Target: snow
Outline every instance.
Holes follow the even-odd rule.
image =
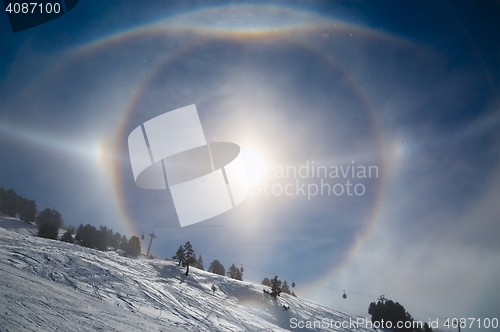
[[[2,215],[0,219],[0,331],[52,331],[56,330],[73,331],[135,331],[139,330],[156,331],[278,331],[285,330],[368,331],[368,329],[337,328],[328,326],[307,329],[291,328],[290,319],[317,321],[324,319],[336,321],[356,320],[356,317],[297,298],[282,293],[277,302],[262,291],[265,286],[238,281],[192,268],[188,277],[184,275],[185,270],[172,262],[123,257],[114,252],[102,252],[68,243],[36,237],[36,226]],[[211,289],[212,284],[218,287],[214,294]],[[290,306],[290,310],[284,311],[282,305]]]
[[[0,212],[0,228],[2,228],[19,234],[26,235],[37,235],[38,227],[29,223],[23,222],[19,220],[6,215],[2,212]]]

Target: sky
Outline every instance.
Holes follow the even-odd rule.
[[[37,202],[39,211],[49,206],[60,211],[67,225],[105,225],[128,236],[146,234],[143,251],[148,247],[147,233],[156,232],[150,252],[160,259],[171,257],[179,246],[190,240],[196,253],[202,255],[206,268],[214,259],[244,267],[244,280],[257,282],[276,275],[297,285],[292,289],[298,296],[351,314],[367,316],[367,306],[381,295],[401,303],[419,320],[454,317],[498,318],[500,303],[500,205],[500,21],[500,2],[438,1],[417,2],[373,1],[216,2],[164,1],[82,1],[68,13],[43,25],[13,34],[6,15],[0,15],[0,185]],[[143,190],[134,181],[127,143],[128,136],[136,127],[161,114],[195,103],[207,142],[237,143],[244,161],[250,194],[232,210],[191,226],[181,227],[169,190]]]

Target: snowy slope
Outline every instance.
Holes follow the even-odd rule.
[[[38,227],[33,225],[30,223],[22,222],[19,220],[6,215],[2,212],[0,212],[0,228],[6,229],[12,232],[25,235],[37,235]]]
[[[234,280],[192,268],[188,277],[184,276],[184,270],[171,262],[121,257],[113,252],[102,252],[63,242],[38,238],[32,235],[34,231],[32,226],[5,216],[0,216],[0,331],[49,331],[53,330],[70,331],[94,330],[103,331],[256,331],[313,330],[290,328],[290,319],[305,320],[331,319],[335,321],[349,321],[352,316],[284,294],[276,301],[263,292],[263,286]],[[327,327],[323,330],[356,331],[369,331],[362,329],[339,329]],[[210,288],[213,283],[218,287],[214,295]],[[290,310],[284,312],[282,304],[290,305]]]

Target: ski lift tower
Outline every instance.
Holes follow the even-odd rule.
[[[149,234],[148,234],[150,237],[150,242],[148,247],[147,254],[146,256],[149,257],[150,250],[153,238],[157,238],[156,237],[154,233],[154,231],[153,231]]]

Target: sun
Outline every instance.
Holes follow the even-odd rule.
[[[242,154],[245,165],[247,172],[248,184],[251,185],[256,183],[263,178],[266,169],[268,164],[267,160],[262,152],[253,146],[250,146],[242,149]]]

